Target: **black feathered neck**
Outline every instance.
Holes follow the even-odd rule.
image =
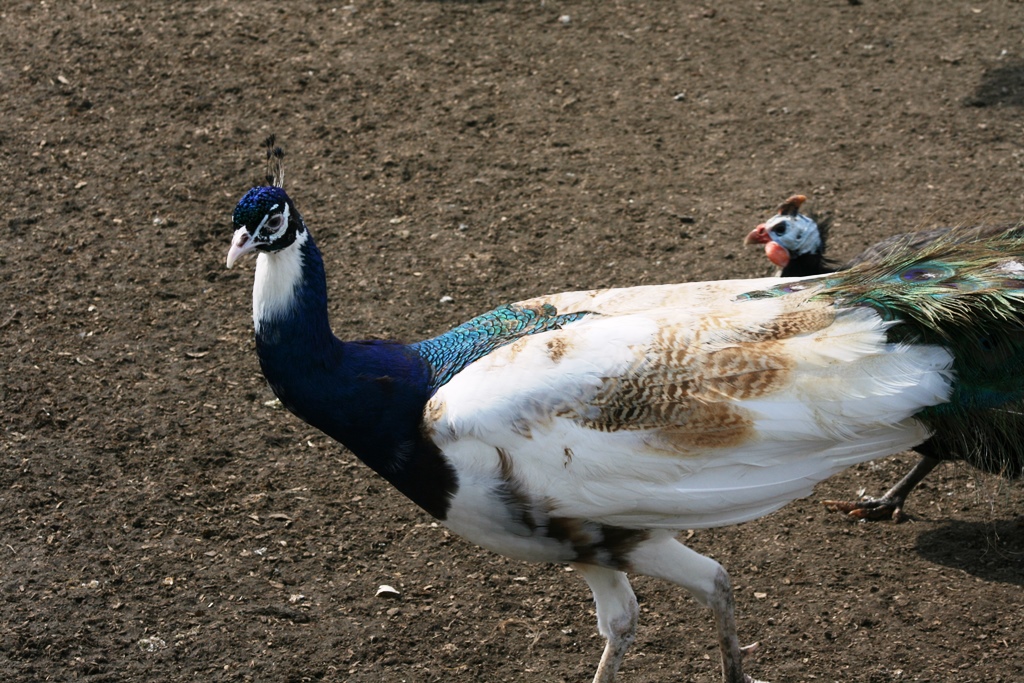
[[[838,264],[825,256],[826,247],[832,220],[830,216],[820,216],[816,214],[807,214],[817,225],[820,238],[820,246],[817,251],[803,254],[793,257],[785,267],[781,269],[780,276],[785,277],[801,277],[826,274],[836,272],[839,268]]]

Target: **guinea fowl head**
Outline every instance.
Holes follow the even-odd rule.
[[[266,140],[268,166],[267,179],[268,185],[255,187],[248,191],[235,207],[233,214],[234,233],[226,264],[229,269],[241,256],[254,251],[267,253],[279,251],[293,245],[300,234],[305,233],[305,225],[299,213],[283,188],[283,151],[274,145],[274,137]]]
[[[777,215],[759,225],[746,236],[744,244],[764,244],[766,256],[776,267],[784,268],[795,258],[809,254],[821,254],[824,249],[824,237],[817,222],[812,218],[798,211],[807,198],[802,195],[794,195],[787,199],[779,208]]]

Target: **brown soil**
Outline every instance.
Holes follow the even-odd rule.
[[[3,186],[0,417],[0,679],[27,681],[585,681],[601,652],[587,586],[563,568],[510,562],[451,537],[338,446],[269,403],[250,340],[250,267],[224,270],[233,204],[262,173],[260,143],[272,131],[288,150],[288,184],[326,253],[334,326],[340,335],[422,338],[503,302],[566,289],[760,275],[769,271],[763,257],[740,247],[742,236],[793,191],[835,216],[833,255],[841,259],[892,232],[944,224],[1018,221],[1024,214],[1024,12],[1019,1],[960,3],[894,0],[707,3],[525,1],[289,2],[10,1],[0,6],[0,180]],[[911,499],[909,524],[854,524],[807,499],[752,524],[691,534],[689,544],[721,561],[735,578],[741,638],[763,643],[749,670],[769,682],[1019,682],[1024,673],[1024,489],[949,463],[931,475]],[[718,676],[711,616],[680,590],[643,577],[635,582],[643,611],[638,639],[623,667],[622,681],[715,681]],[[906,454],[847,472],[820,486],[818,498],[881,492],[914,461]],[[398,599],[374,597],[381,583],[398,588]]]

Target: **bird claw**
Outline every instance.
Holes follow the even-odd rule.
[[[877,499],[869,498],[854,502],[848,501],[826,500],[821,502],[829,511],[842,512],[855,519],[868,521],[889,520],[898,523],[906,520],[907,518],[899,502],[883,498]]]
[[[745,660],[747,656],[756,652],[760,647],[760,642],[756,642],[739,648],[741,655]],[[768,683],[766,682],[755,679],[747,674],[743,674],[742,683]]]

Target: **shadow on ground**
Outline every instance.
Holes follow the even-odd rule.
[[[922,557],[938,564],[958,569],[985,580],[1024,586],[1024,519],[1011,518],[988,521],[969,521],[951,520],[921,534],[917,540],[917,550]]]
[[[1024,59],[1014,59],[997,67],[986,70],[978,87],[972,97],[968,98],[965,102],[968,106],[985,107],[1001,105],[1006,106],[1020,107],[1024,106]]]

